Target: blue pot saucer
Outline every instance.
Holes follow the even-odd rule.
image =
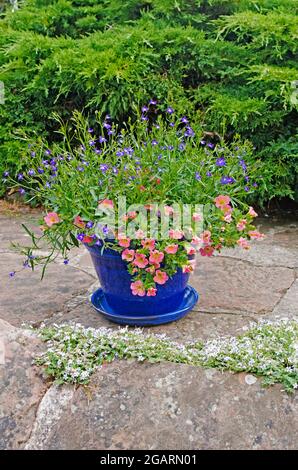
[[[184,296],[179,306],[176,310],[160,314],[143,316],[143,314],[137,315],[136,313],[129,315],[127,314],[123,315],[113,310],[107,302],[102,289],[100,288],[93,293],[90,297],[91,303],[95,310],[111,321],[119,324],[139,326],[154,325],[167,323],[178,320],[186,315],[194,306],[198,302],[199,296],[196,290],[192,287],[188,285],[185,289]]]

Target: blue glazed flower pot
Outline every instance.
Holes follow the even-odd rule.
[[[186,288],[189,278],[189,274],[183,273],[180,268],[164,285],[157,285],[157,296],[149,297],[147,296],[141,297],[133,295],[130,286],[132,281],[131,276],[127,270],[127,263],[123,261],[120,254],[113,250],[108,249],[102,250],[100,246],[95,245],[93,246],[86,246],[89,252],[101,286],[100,295],[93,296],[91,300],[96,309],[110,316],[110,319],[119,323],[139,325],[163,323],[175,320],[185,315],[193,306],[198,299],[196,291],[192,288],[191,297]],[[186,293],[187,295],[187,306],[184,305]],[[100,305],[94,305],[100,301],[98,300],[101,295]],[[177,318],[174,316],[177,311]]]

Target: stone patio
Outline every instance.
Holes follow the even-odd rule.
[[[66,386],[58,387],[45,380],[40,369],[32,365],[33,356],[45,346],[23,326],[75,321],[91,327],[107,326],[117,328],[91,309],[87,299],[98,283],[88,255],[84,250],[74,250],[69,265],[64,266],[61,260],[50,266],[42,283],[39,274],[25,269],[10,279],[8,273],[21,267],[22,259],[10,248],[10,239],[28,244],[28,238],[22,229],[21,223],[31,224],[38,217],[37,213],[4,213],[0,214],[0,277],[1,281],[0,306],[0,449],[256,449],[296,449],[298,444],[298,395],[288,396],[278,385],[264,390],[259,381],[247,380],[246,374],[233,374],[170,363],[154,364],[122,361],[104,366],[95,373],[88,389]],[[201,295],[199,303],[191,313],[179,322],[152,328],[152,332],[165,332],[169,337],[183,342],[193,339],[205,339],[220,335],[241,333],[250,323],[262,318],[296,317],[298,313],[298,223],[293,220],[267,219],[259,220],[259,228],[267,234],[265,241],[255,243],[251,251],[227,250],[212,259],[200,258],[196,272],[191,279],[191,283]]]

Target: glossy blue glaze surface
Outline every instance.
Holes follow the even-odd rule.
[[[131,277],[127,270],[127,264],[122,259],[120,254],[112,250],[106,250],[102,251],[101,247],[95,245],[87,248],[91,255],[92,260],[101,285],[101,291],[104,296],[105,309],[110,311],[120,316],[156,316],[156,320],[150,324],[158,323],[157,319],[158,315],[174,312],[182,305],[185,298],[185,292],[187,284],[189,278],[189,274],[184,274],[181,269],[163,285],[157,286],[157,295],[154,297],[139,297],[133,295],[130,288],[131,282]],[[163,321],[158,322],[163,324]]]
[[[96,311],[97,311],[103,315],[109,320],[116,323],[124,325],[141,326],[157,325],[167,323],[178,320],[186,315],[194,306],[197,302],[199,297],[195,289],[191,286],[187,286],[184,291],[182,299],[180,303],[174,311],[151,315],[145,315],[142,313],[128,314],[124,315],[121,311],[117,311],[111,308],[106,299],[102,289],[99,289],[93,293],[90,299],[92,304]]]

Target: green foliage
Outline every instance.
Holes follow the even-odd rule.
[[[256,197],[261,202],[275,196],[294,195],[297,154],[293,140],[298,125],[297,112],[297,60],[298,0],[292,0],[83,0],[25,0],[14,13],[8,6],[0,21],[0,79],[5,84],[5,104],[0,106],[0,172],[9,167],[19,168],[25,133],[31,139],[42,134],[57,141],[56,124],[51,118],[53,111],[68,119],[76,108],[92,115],[99,109],[121,122],[128,118],[133,105],[145,102],[153,96],[161,102],[175,102],[176,109],[184,113],[193,113],[206,131],[217,132],[229,139],[235,132],[251,140],[256,147],[256,153],[263,157],[267,191],[260,190]],[[279,142],[283,142],[281,155],[279,151]]]
[[[104,363],[109,363],[116,359],[134,359],[142,362],[146,360],[150,362],[172,362],[239,372],[243,371],[252,373],[263,378],[263,384],[268,386],[280,382],[289,394],[298,388],[298,357],[297,353],[298,323],[294,320],[282,320],[278,322],[262,322],[250,326],[247,332],[237,337],[227,337],[209,340],[204,343],[198,342],[179,344],[164,335],[144,334],[140,329],[119,329],[115,330],[104,328],[97,329],[85,328],[79,324],[73,325],[55,325],[51,327],[44,327],[38,332],[42,339],[48,343],[48,349],[36,358],[36,363],[44,367],[45,373],[58,383],[87,384],[95,370]]]

